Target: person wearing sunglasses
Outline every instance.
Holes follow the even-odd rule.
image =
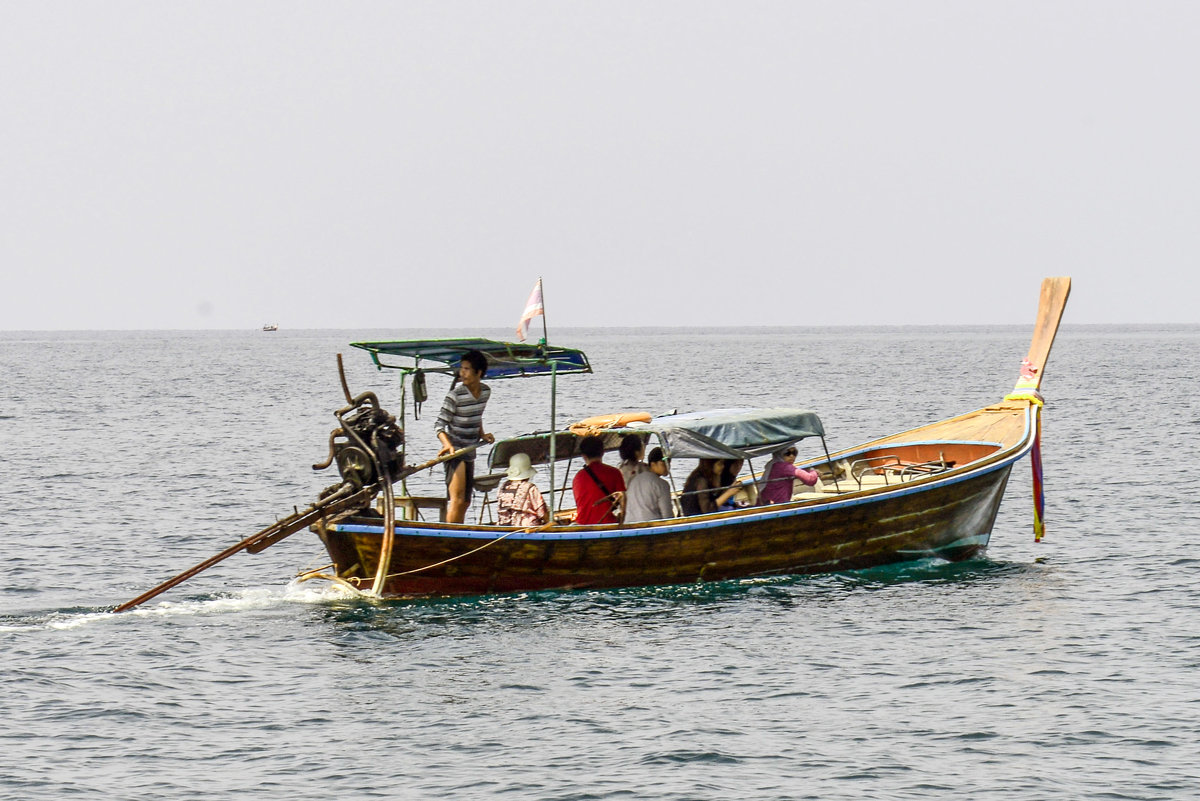
[[[764,471],[764,482],[759,494],[759,503],[763,505],[790,501],[793,496],[793,480],[799,480],[808,487],[815,486],[819,477],[817,472],[794,466],[798,453],[796,446],[788,446],[776,452]]]

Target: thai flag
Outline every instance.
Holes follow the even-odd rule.
[[[526,341],[529,325],[532,319],[538,316],[544,316],[544,310],[542,288],[542,280],[539,278],[532,291],[517,327],[517,335],[521,342]]]

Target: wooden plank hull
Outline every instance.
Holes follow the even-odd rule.
[[[495,527],[399,522],[383,596],[463,595],[575,588],[603,588],[685,583],[767,575],[815,573],[857,569],[929,557],[957,560],[971,557],[987,546],[1012,465],[1029,451],[1029,406],[1011,402],[836,454],[831,462],[878,450],[878,443],[931,453],[976,453],[971,464],[905,484],[740,511],[619,528],[559,526],[541,531],[517,531]],[[345,517],[314,528],[327,547],[339,577],[368,590],[377,568],[382,540],[382,521]],[[1001,436],[986,443],[931,439],[948,425],[953,431],[984,429]]]

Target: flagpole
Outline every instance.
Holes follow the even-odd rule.
[[[551,390],[549,459],[550,502],[550,518],[549,523],[553,523],[556,509],[555,487],[556,443],[557,439],[556,430],[557,363],[557,361],[551,361]],[[543,345],[548,344],[548,333],[546,325],[545,306],[545,299],[542,279],[539,275],[538,284],[538,293],[541,299],[543,326]]]
[[[548,333],[547,329],[545,307],[546,309],[544,290],[541,277],[539,277],[538,282],[539,295],[541,296],[542,307],[542,311],[541,315],[543,320],[543,342],[548,344]]]
[[[551,425],[549,447],[549,472],[550,518],[549,523],[553,523],[556,509],[555,486],[555,466],[557,458],[556,447],[556,401],[557,361],[551,361]]]

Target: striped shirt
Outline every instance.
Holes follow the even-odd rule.
[[[456,449],[472,445],[479,441],[482,430],[482,419],[484,410],[490,396],[490,388],[485,384],[480,383],[479,398],[474,397],[464,384],[458,384],[447,394],[435,425],[435,433],[446,433],[452,444]]]

